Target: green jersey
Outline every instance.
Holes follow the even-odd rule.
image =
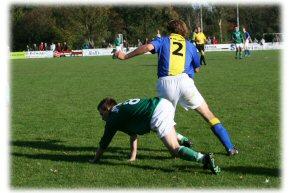
[[[238,44],[243,43],[244,42],[242,33],[239,31],[234,31],[232,34],[233,43]]]
[[[161,98],[156,97],[149,99],[129,99],[122,103],[120,103],[113,107],[106,122],[105,128],[103,136],[100,141],[99,144],[101,148],[106,149],[110,143],[117,131],[121,131],[131,136],[136,134],[138,135],[142,135],[150,132],[151,129],[150,124],[153,113]]]
[[[121,40],[122,39],[118,37],[118,39],[117,37],[114,41],[114,45],[116,46],[120,46],[122,44]]]

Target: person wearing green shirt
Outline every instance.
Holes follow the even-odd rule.
[[[235,45],[236,50],[236,54],[235,58],[237,59],[238,57],[238,53],[239,55],[239,59],[242,59],[242,51],[244,40],[242,32],[240,31],[238,26],[236,26],[234,31],[232,33],[232,38],[233,42]]]
[[[184,160],[195,162],[202,164],[204,169],[210,169],[213,174],[220,174],[220,168],[215,163],[212,153],[204,154],[193,150],[187,147],[180,145],[177,139],[174,118],[175,109],[171,102],[165,99],[157,97],[147,99],[140,99],[138,98],[126,100],[126,101],[118,104],[113,98],[105,98],[99,103],[97,108],[102,118],[106,123],[103,136],[102,137],[93,159],[89,160],[92,164],[98,162],[110,143],[117,131],[124,132],[130,136],[130,141],[131,155],[129,161],[133,161],[136,159],[137,149],[137,136],[146,134],[151,131],[156,132],[157,135],[173,156],[178,157]]]
[[[115,38],[113,43],[114,47],[113,51],[111,53],[113,54],[112,57],[114,59],[116,59],[115,54],[114,56],[115,53],[122,50],[123,42],[122,43],[122,38],[117,34]]]

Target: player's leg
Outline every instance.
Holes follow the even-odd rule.
[[[239,59],[242,59],[242,44],[240,44],[239,47]]]
[[[235,54],[235,59],[239,58],[238,57],[238,55],[239,49],[237,44],[235,44],[236,51]]]
[[[201,59],[200,57],[201,61],[200,64],[201,62],[201,66],[202,64],[206,65],[205,56],[205,54],[203,50],[201,50]]]
[[[244,57],[248,56],[247,55],[247,44],[245,42],[244,47]]]
[[[229,135],[227,131],[224,127],[216,117],[210,110],[207,104],[195,85],[193,79],[192,79],[185,77],[182,84],[181,89],[182,94],[183,92],[183,96],[180,98],[179,103],[180,104],[187,110],[188,109],[194,109],[201,114],[204,119],[209,123],[213,132],[218,138],[221,142],[229,154],[233,154],[234,145],[232,143]]]
[[[248,56],[252,55],[251,54],[250,49],[251,51],[251,47],[248,42],[248,48],[247,46],[248,50]]]
[[[171,102],[175,110],[180,96],[179,95],[180,91],[179,90],[179,76],[175,76],[177,77],[165,77],[159,78],[158,82],[157,83],[157,95],[158,97],[166,99]],[[177,140],[179,141],[180,145],[183,145],[189,147],[193,144],[192,143],[190,139],[177,132]]]
[[[238,153],[237,149],[234,146],[229,135],[227,130],[220,121],[210,110],[206,102],[204,101],[199,107],[195,109],[200,114],[201,114],[204,119],[209,123],[213,132],[224,146],[226,150],[229,155],[233,155]]]
[[[246,40],[245,45],[246,56],[250,56],[250,49],[249,44],[249,40]]]
[[[181,134],[176,131],[176,133],[177,139],[179,144],[186,147],[191,147],[193,143],[192,142],[191,140]]]
[[[196,47],[199,52],[200,56],[200,65],[203,65],[203,61],[204,57],[202,54],[202,48],[200,44],[197,44]]]
[[[214,175],[220,173],[220,168],[215,164],[214,159],[212,154],[203,154],[201,153],[184,146],[180,146],[176,138],[176,136],[175,129],[173,128],[168,131],[161,139],[164,145],[165,145],[172,155],[181,159],[189,161],[193,161],[198,163],[202,163],[204,169],[210,169]]]
[[[177,140],[176,135],[175,129],[173,128],[171,129],[169,129],[169,130],[161,139],[163,143],[171,153],[173,155],[176,157],[180,157],[182,159],[190,161],[202,162],[202,159],[204,155],[191,149],[184,146],[180,146],[180,145]]]
[[[167,147],[171,154],[184,160],[192,161],[202,163],[204,169],[211,169],[212,173],[217,174],[220,172],[220,168],[214,164],[214,160],[212,154],[207,154],[205,155],[199,152],[197,152],[189,148],[184,146],[180,146],[177,139],[175,128],[174,129],[175,124],[174,119],[175,109],[169,101],[165,99],[161,99],[154,112],[151,119],[150,123],[152,130],[156,131],[157,135],[162,141],[166,147]]]

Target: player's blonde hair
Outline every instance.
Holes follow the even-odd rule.
[[[172,20],[168,23],[167,28],[170,33],[175,33],[180,35],[186,38],[188,34],[188,29],[186,24],[181,20]]]

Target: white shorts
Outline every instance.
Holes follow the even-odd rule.
[[[165,99],[161,99],[161,100],[158,104],[152,116],[151,121],[151,129],[156,132],[159,138],[162,138],[171,131],[176,124],[174,121],[174,118],[175,110],[173,106],[169,101]]]
[[[250,40],[246,39],[244,45],[244,49],[248,49],[249,47],[249,41]]]
[[[120,45],[121,46],[116,46],[116,51],[121,51],[122,50],[122,46]]]
[[[243,49],[243,44],[241,43],[237,43],[239,44],[235,44],[235,47],[238,49],[239,48]]]
[[[196,87],[193,80],[186,73],[182,73],[182,74],[175,76],[168,76],[159,78],[157,83],[157,87],[158,97],[164,98],[170,101],[174,107],[175,109],[178,102],[183,108],[187,110],[190,109],[195,109],[201,105],[204,101],[204,99]]]

